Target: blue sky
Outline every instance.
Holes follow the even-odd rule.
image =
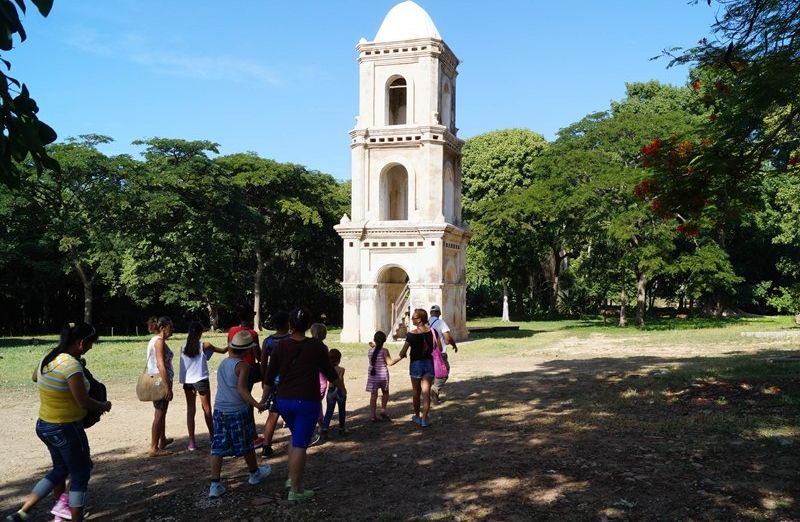
[[[107,134],[116,140],[102,151],[138,155],[142,149],[129,144],[136,139],[154,137],[205,139],[220,143],[222,155],[251,150],[265,157],[302,164],[342,179],[350,178],[349,132],[357,114],[358,71],[355,46],[361,36],[372,41],[385,15],[398,0],[243,0],[235,3],[203,0],[56,0],[49,18],[42,18],[32,6],[24,20],[29,39],[2,56],[12,61],[11,75],[25,82],[40,106],[40,117],[55,128],[61,139],[88,133]],[[463,139],[498,128],[527,127],[552,140],[556,132],[587,114],[608,108],[609,102],[623,97],[625,82],[654,80],[681,85],[686,82],[686,68],[666,68],[667,60],[648,60],[666,47],[691,46],[708,34],[716,12],[702,1],[696,6],[684,0],[496,0],[417,0],[435,22],[442,37],[461,60],[458,81],[458,134]]]

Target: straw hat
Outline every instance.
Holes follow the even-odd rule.
[[[245,350],[257,346],[251,335],[248,331],[243,330],[236,333],[233,337],[229,343],[229,348],[236,350]]]

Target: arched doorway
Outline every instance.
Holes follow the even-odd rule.
[[[376,328],[386,333],[389,339],[405,337],[404,326],[410,326],[408,311],[410,294],[408,285],[409,279],[407,272],[399,266],[387,266],[380,270],[377,277],[376,308]]]
[[[405,167],[399,164],[395,164],[385,170],[381,178],[380,211],[380,219],[385,221],[388,220],[408,220],[408,173]]]

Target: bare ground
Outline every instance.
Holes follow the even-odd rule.
[[[392,368],[392,423],[370,423],[365,382],[365,357],[344,359],[348,373],[348,434],[310,449],[305,482],[317,492],[315,500],[304,505],[290,506],[285,499],[287,429],[277,430],[272,476],[259,486],[248,486],[242,460],[225,460],[222,477],[229,491],[220,499],[207,499],[207,436],[199,435],[200,450],[186,452],[185,405],[181,396],[170,408],[166,433],[176,439],[174,455],[154,460],[145,456],[152,413],[150,405],[136,401],[132,386],[110,386],[113,411],[88,431],[96,467],[90,485],[89,519],[158,521],[219,520],[522,520],[800,520],[800,442],[795,432],[772,438],[742,437],[739,426],[757,426],[777,416],[797,418],[797,404],[776,410],[774,402],[763,403],[764,388],[744,383],[706,383],[666,398],[648,393],[662,368],[678,365],[702,356],[716,362],[730,356],[732,348],[763,360],[767,354],[792,349],[790,341],[753,342],[745,347],[683,345],[648,347],[642,337],[627,339],[596,334],[587,339],[565,339],[536,352],[512,351],[494,359],[465,344],[451,358],[453,373],[447,389],[447,401],[432,411],[432,427],[423,430],[410,422],[410,388],[404,363]],[[17,395],[3,398],[5,451],[0,469],[0,514],[14,509],[49,466],[49,457],[33,431],[38,404],[35,396]],[[49,500],[38,505],[31,520],[46,520]],[[785,386],[799,386],[796,378]],[[198,413],[198,434],[203,424]]]

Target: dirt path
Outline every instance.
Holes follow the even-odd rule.
[[[287,475],[285,452],[288,430],[278,430],[272,477],[257,487],[247,485],[243,461],[226,461],[222,475],[229,492],[220,499],[207,499],[207,436],[199,436],[200,450],[185,452],[185,406],[182,395],[172,404],[167,419],[167,435],[175,438],[175,455],[157,460],[145,457],[153,409],[133,396],[132,386],[110,386],[113,411],[88,431],[96,468],[90,484],[90,519],[161,521],[204,520],[306,520],[317,517],[332,520],[750,520],[740,514],[752,512],[753,520],[800,520],[797,445],[777,448],[713,432],[694,438],[682,428],[666,433],[648,431],[648,420],[663,420],[665,412],[640,400],[629,409],[619,408],[620,382],[629,388],[643,384],[651,369],[676,364],[698,355],[699,347],[677,345],[650,351],[639,340],[596,335],[583,339],[564,339],[532,354],[514,350],[499,358],[490,358],[465,343],[451,358],[453,372],[445,402],[431,413],[432,427],[423,431],[410,422],[410,387],[404,362],[392,369],[392,423],[369,423],[363,358],[347,357],[342,363],[348,370],[348,435],[310,449],[306,482],[318,492],[316,500],[300,507],[286,504],[283,483]],[[50,462],[34,431],[37,397],[21,395],[3,398],[5,455],[0,470],[0,514],[15,508]],[[772,340],[751,344],[744,350],[788,349],[790,344]],[[719,345],[702,347],[705,357],[723,356],[731,347]],[[43,502],[31,520],[45,520],[48,503]],[[741,456],[738,463],[727,458],[732,447]]]

